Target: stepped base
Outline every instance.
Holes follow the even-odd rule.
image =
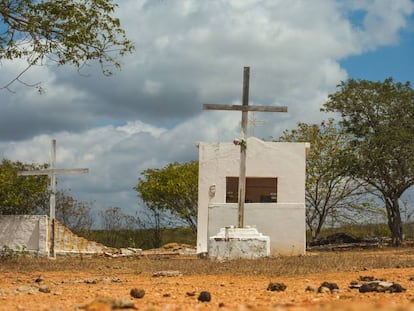
[[[227,227],[225,228],[221,228],[218,234],[209,238],[209,248],[208,252],[209,258],[219,260],[250,259],[256,259],[270,256],[270,238],[258,232],[257,228],[249,228],[251,227],[241,228]]]

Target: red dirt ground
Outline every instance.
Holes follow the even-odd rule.
[[[350,272],[315,273],[293,276],[246,275],[227,273],[209,273],[154,277],[152,273],[123,267],[116,259],[107,259],[101,268],[95,268],[90,270],[71,268],[60,271],[44,269],[5,269],[0,261],[0,310],[56,311],[67,310],[105,311],[118,309],[131,310],[125,303],[130,301],[136,310],[285,310],[414,310],[414,261],[412,267],[377,269],[368,268]],[[402,285],[407,291],[400,293],[361,293],[356,289],[349,289],[350,282],[361,276],[372,276]],[[317,289],[323,281],[338,283],[339,291],[331,293],[318,293]],[[268,282],[282,282],[288,287],[284,292],[267,291]],[[201,291],[209,291],[212,297],[210,302],[199,302],[197,298]],[[146,292],[144,298],[132,298],[129,291],[134,288],[142,289]],[[392,252],[383,252],[380,256],[394,256]],[[314,292],[304,291],[308,286],[315,288]],[[139,266],[142,260],[138,260],[131,265]],[[46,293],[38,290],[41,286]],[[413,256],[414,250],[409,255]]]

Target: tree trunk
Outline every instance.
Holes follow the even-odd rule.
[[[383,201],[385,201],[386,208],[388,221],[388,225],[391,232],[392,241],[392,245],[396,247],[402,246],[404,242],[403,230],[400,211],[398,198],[387,198]]]

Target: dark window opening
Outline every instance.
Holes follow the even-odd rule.
[[[246,177],[246,194],[245,203],[272,203],[277,202],[277,178],[258,178]],[[226,177],[226,203],[238,203],[238,177]]]

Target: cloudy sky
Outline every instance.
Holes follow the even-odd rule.
[[[16,84],[12,86],[14,93],[0,90],[0,157],[24,162],[45,163],[50,162],[50,145],[53,138],[57,139],[57,165],[61,168],[87,167],[90,171],[88,175],[58,176],[59,189],[69,189],[76,199],[93,203],[95,211],[117,206],[132,214],[140,207],[137,194],[133,189],[141,172],[148,168],[160,168],[171,162],[182,162],[197,159],[196,141],[230,141],[240,136],[240,112],[202,111],[202,103],[240,104],[241,98],[243,67],[250,66],[250,105],[288,105],[288,113],[257,113],[254,117],[267,123],[254,129],[255,136],[267,139],[279,136],[284,129],[293,129],[298,122],[318,122],[328,116],[319,111],[329,93],[334,92],[339,81],[351,78],[358,78],[379,81],[391,76],[398,81],[414,81],[414,2],[409,0],[289,0],[213,0],[209,1],[185,0],[118,0],[119,6],[117,13],[125,30],[137,47],[134,53],[122,59],[123,68],[111,77],[104,77],[95,66],[87,67],[81,76],[74,68],[49,66],[32,68],[24,77],[27,83],[41,82],[45,92],[39,95],[35,89]],[[24,63],[18,61],[4,62],[0,63],[0,85],[4,85],[23,68]]]

